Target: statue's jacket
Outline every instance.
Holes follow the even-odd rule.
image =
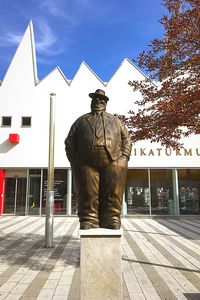
[[[90,153],[94,147],[95,141],[95,116],[92,112],[81,116],[73,124],[65,141],[66,151],[67,156],[70,162],[71,160],[80,158],[81,160],[85,160],[89,157]],[[120,158],[124,154],[129,158],[131,151],[132,144],[130,139],[129,134],[124,124],[116,117],[104,111],[102,115],[103,119],[105,139],[105,146],[112,160],[114,161]]]

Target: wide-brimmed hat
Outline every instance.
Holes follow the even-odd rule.
[[[105,91],[101,90],[102,89],[97,89],[94,93],[90,93],[89,96],[91,98],[93,98],[95,95],[97,97],[98,95],[98,97],[107,101],[110,99],[105,95]]]

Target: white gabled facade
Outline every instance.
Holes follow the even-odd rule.
[[[108,82],[104,83],[90,68],[85,62],[81,64],[73,79],[68,80],[58,66],[44,78],[38,81],[34,39],[32,22],[27,28],[25,33],[4,78],[1,83],[0,90],[0,102],[1,108],[0,119],[8,116],[12,117],[12,124],[8,127],[1,124],[0,131],[0,192],[1,196],[0,201],[1,205],[0,212],[4,211],[6,200],[5,201],[6,187],[6,178],[14,178],[12,174],[16,173],[16,178],[20,177],[21,172],[26,172],[27,176],[25,205],[28,206],[28,201],[30,185],[30,175],[33,169],[42,170],[48,167],[49,118],[49,96],[52,92],[56,94],[56,120],[55,143],[55,168],[64,170],[68,169],[67,186],[67,195],[68,201],[66,210],[70,212],[71,191],[69,187],[70,182],[70,165],[65,154],[64,141],[72,123],[81,115],[90,111],[90,99],[87,95],[99,88],[104,90],[110,99],[107,106],[107,111],[111,113],[126,114],[130,109],[134,109],[134,101],[140,96],[138,92],[133,92],[131,88],[128,84],[129,80],[136,79],[141,80],[146,76],[127,59],[124,60]],[[172,169],[172,179],[173,193],[175,193],[175,184],[177,188],[177,169],[194,169],[198,171],[200,168],[200,136],[196,135],[185,140],[184,148],[179,151],[172,151],[157,144],[152,144],[146,141],[139,142],[134,145],[131,158],[129,162],[129,168],[137,170],[147,170],[147,186],[145,182],[146,194],[149,190],[149,198],[151,198],[150,191],[150,169]],[[31,126],[27,127],[21,126],[21,117],[31,117]],[[9,134],[19,134],[20,139],[19,143],[13,143],[9,141]],[[198,208],[195,212],[199,212],[200,192],[199,187],[194,187],[197,188]],[[40,194],[40,206],[43,199],[42,191]],[[178,195],[174,195],[177,199],[174,200],[177,207]],[[180,209],[178,207],[174,213],[179,213]],[[135,181],[132,178],[129,185]],[[16,208],[16,196],[15,198],[15,210]],[[43,209],[40,207],[40,214]],[[28,213],[28,209],[24,212]]]

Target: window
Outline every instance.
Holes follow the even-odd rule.
[[[67,206],[67,174],[65,169],[55,169],[54,176],[54,210],[55,214],[66,214]],[[42,213],[46,213],[46,200],[48,195],[47,195],[48,175],[48,170],[44,168],[43,173],[43,185],[42,189],[43,193],[42,197],[43,201],[42,206]]]
[[[178,171],[179,187],[179,196],[180,210],[180,214],[199,214],[200,212],[200,170],[198,169],[179,169]]]
[[[150,214],[150,213],[158,215],[159,214],[174,214],[175,207],[173,197],[173,186],[172,169],[151,169],[149,173],[147,169],[129,169],[127,175],[125,194],[125,198],[127,205],[127,213],[130,214]],[[150,185],[150,191],[149,188],[149,183]]]
[[[152,169],[150,170],[151,192],[151,210],[152,214],[173,214],[174,199],[173,194],[173,184],[172,173],[172,169]]]
[[[31,117],[22,117],[22,121],[21,126],[25,126],[30,127],[31,125]]]
[[[3,116],[2,119],[2,126],[11,126],[11,122],[12,118],[11,116]]]
[[[148,178],[148,170],[138,169],[129,169],[127,174],[127,178],[125,192],[125,198],[127,205],[127,213],[130,214],[149,214],[150,197],[149,193]]]

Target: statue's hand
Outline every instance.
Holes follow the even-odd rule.
[[[129,159],[127,155],[123,154],[122,153],[121,159],[127,160],[128,162],[128,158]]]

